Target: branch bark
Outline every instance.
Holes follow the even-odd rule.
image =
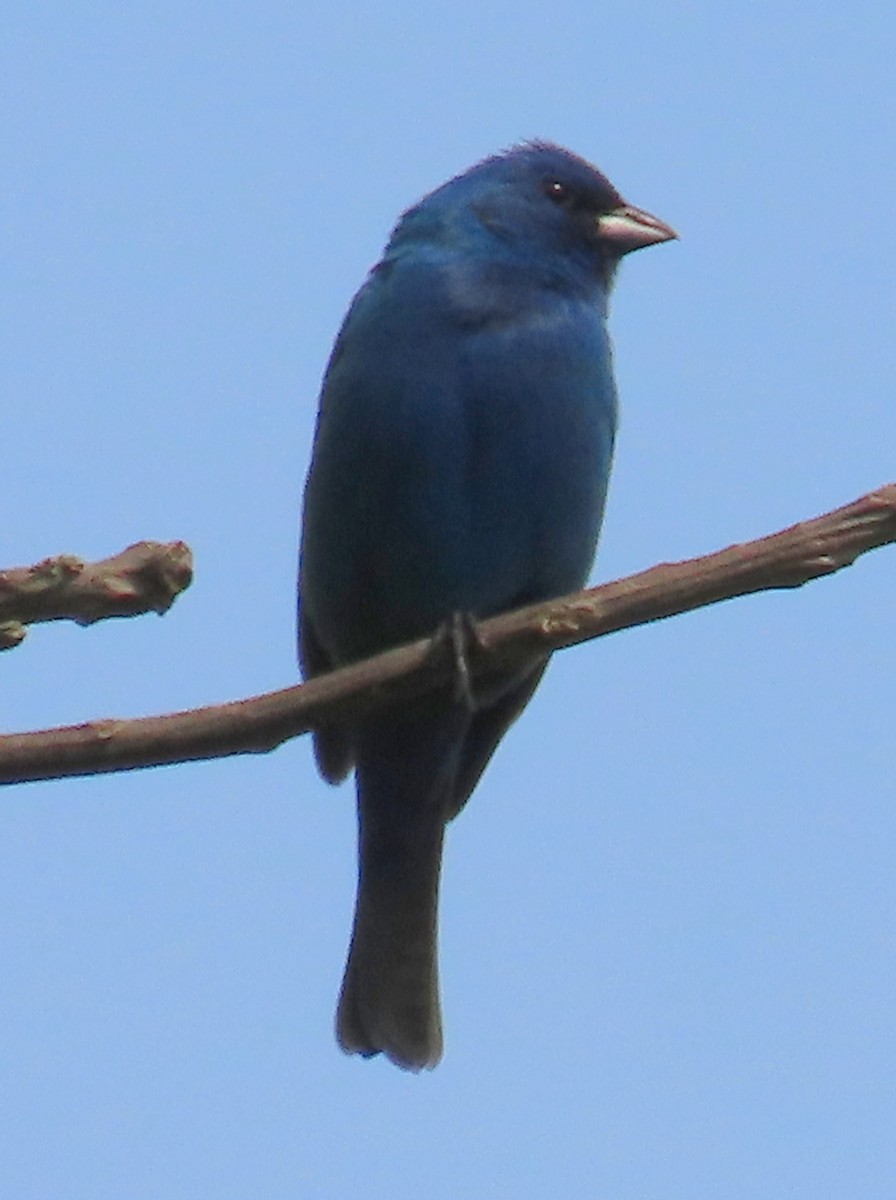
[[[659,565],[624,579],[483,621],[477,625],[478,645],[471,648],[471,672],[476,680],[526,660],[597,637],[757,591],[797,587],[849,565],[867,551],[896,541],[896,484],[889,484],[843,507],[768,536],[692,560]],[[267,752],[291,738],[334,720],[348,718],[416,696],[452,679],[452,655],[435,639],[424,639],[308,682],[247,700],[149,718],[95,721],[80,725],[0,737],[0,784],[131,769],[235,754]]]
[[[130,546],[117,555],[90,564],[72,555],[54,556],[32,566],[0,571],[0,651],[21,644],[29,624],[68,619],[84,626],[108,617],[129,617],[152,611],[163,614],[192,580],[192,556],[189,547],[182,542],[163,543],[144,541]]]

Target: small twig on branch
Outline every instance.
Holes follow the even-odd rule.
[[[0,650],[12,648],[25,638],[27,624],[69,619],[83,625],[112,617],[129,617],[152,611],[163,614],[192,580],[192,554],[184,542],[161,543],[144,541],[130,546],[115,556],[91,564],[68,554],[49,558],[33,566],[0,571]]]
[[[864,552],[896,541],[896,484],[889,484],[848,505],[769,536],[693,560],[660,565],[618,581],[487,620],[477,625],[480,646],[475,648],[470,665],[475,679],[519,662],[613,632],[758,591],[796,587],[849,565]],[[82,725],[0,737],[0,784],[147,767],[235,754],[269,751],[288,739],[321,725],[411,698],[450,680],[452,667],[447,654],[441,662],[432,652],[432,640],[425,639],[297,686],[242,701],[151,718],[96,721]]]

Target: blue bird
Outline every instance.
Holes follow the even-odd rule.
[[[429,634],[460,613],[479,619],[584,586],[595,554],[613,453],[617,405],[606,317],[615,271],[623,254],[676,237],[667,224],[625,202],[605,177],[581,158],[553,144],[534,141],[488,158],[432,192],[403,215],[345,317],[325,374],[304,507],[300,571],[299,653],[307,679]],[[336,723],[315,732],[315,753],[321,776],[335,784],[356,768],[359,830],[359,880],[353,932],[338,1008],[336,1037],[347,1053],[384,1054],[405,1069],[433,1068],[443,1055],[437,960],[437,903],[444,828],[465,804],[505,731],[527,704],[547,665],[540,660],[465,699],[455,687],[355,722]]]

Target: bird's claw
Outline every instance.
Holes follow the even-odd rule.
[[[483,646],[474,617],[469,612],[455,612],[439,628],[432,638],[432,651],[440,659],[446,651],[450,656],[454,674],[454,698],[472,713],[478,708],[473,686],[473,674],[470,663],[471,651],[483,650]]]

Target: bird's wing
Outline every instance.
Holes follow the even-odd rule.
[[[328,782],[335,783],[341,782],[352,768],[354,756],[347,729],[335,724],[317,729],[313,736],[315,756],[320,773]],[[333,665],[318,639],[304,606],[300,606],[299,615],[299,657],[304,678],[311,679],[332,669]]]

